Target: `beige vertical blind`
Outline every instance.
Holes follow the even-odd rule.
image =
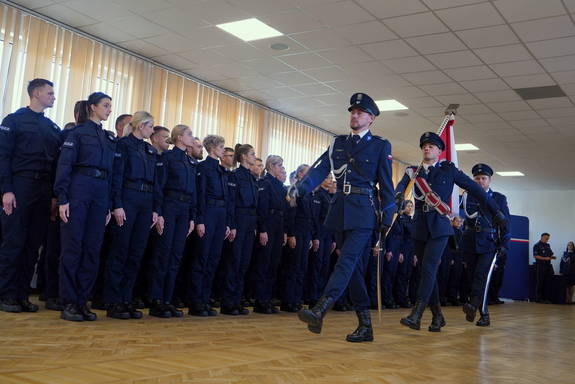
[[[302,162],[310,162],[325,150],[330,140],[330,135],[311,127],[278,114],[157,66],[138,57],[86,37],[4,4],[0,8],[0,18],[2,25],[0,32],[0,85],[3,91],[3,97],[0,104],[0,114],[4,116],[30,103],[25,89],[28,81],[36,77],[46,78],[53,81],[57,99],[54,108],[46,110],[46,115],[62,127],[73,120],[73,108],[76,101],[87,98],[92,92],[101,91],[112,97],[113,111],[108,122],[104,123],[105,128],[113,130],[116,116],[145,109],[155,116],[155,123],[170,129],[177,124],[185,124],[191,127],[195,136],[202,138],[208,134],[218,134],[226,138],[226,145],[232,147],[237,143],[253,145],[258,156],[264,159],[269,154],[279,154],[285,158],[291,168]]]

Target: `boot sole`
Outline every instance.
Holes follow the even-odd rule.
[[[473,322],[475,318],[477,309],[473,310],[473,308],[469,308],[471,307],[467,304],[463,306],[463,311],[466,315],[466,320],[469,322]]]
[[[302,309],[302,310],[298,312],[298,318],[303,322],[308,324],[308,328],[310,332],[317,334],[320,334],[322,329],[322,323],[323,323],[322,319],[319,319],[312,314],[308,309]]]
[[[420,330],[420,324],[413,324],[409,323],[403,319],[401,319],[400,322],[403,325],[415,330]]]

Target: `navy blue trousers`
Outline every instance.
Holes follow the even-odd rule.
[[[318,250],[315,252],[311,249],[309,256],[309,262],[307,284],[308,284],[307,288],[308,298],[311,300],[317,300],[321,297],[327,283],[327,280],[329,273],[331,249],[333,241],[333,230],[324,227],[325,235],[319,239],[320,243]]]
[[[414,240],[415,253],[418,257],[418,259],[421,264],[421,277],[417,296],[417,300],[427,304],[434,304],[439,303],[439,292],[436,278],[440,260],[448,240],[448,234],[434,239],[429,239],[426,241]]]
[[[398,262],[401,249],[400,244],[394,244],[392,248],[388,250],[392,252],[392,256],[389,261],[383,254],[383,266],[382,289],[382,301],[393,301],[393,295],[392,291],[397,272],[399,262]]]
[[[255,256],[254,263],[254,269],[252,289],[252,294],[254,299],[259,300],[266,301],[271,299],[273,287],[276,279],[277,270],[281,260],[282,246],[284,238],[284,218],[276,215],[269,215],[267,222],[267,229],[268,241],[266,245],[262,246],[259,239],[259,232],[254,241]]]
[[[108,303],[121,303],[131,301],[134,286],[140,266],[140,261],[144,252],[149,234],[152,221],[152,194],[130,189],[122,189],[122,204],[127,218],[120,227],[113,216],[110,223],[110,247],[105,269],[104,301]]]
[[[10,215],[6,215],[3,209],[1,213],[3,240],[0,250],[0,299],[4,300],[13,299],[27,299],[31,291],[30,285],[34,271],[34,267],[38,259],[39,248],[44,240],[50,215],[51,201],[51,186],[49,182],[16,176],[12,176],[13,192],[15,196],[17,206]]]
[[[490,252],[479,254],[470,253],[464,252],[470,284],[472,288],[471,293],[472,297],[476,296],[483,299],[486,287],[487,278],[488,272],[494,256],[494,252]]]
[[[59,275],[58,271],[60,262],[61,246],[61,238],[60,234],[61,220],[58,216],[55,221],[50,220],[48,224],[45,261],[44,268],[46,278],[45,293],[47,298],[59,297]]]
[[[100,254],[100,249],[102,244],[109,199],[109,185],[106,180],[92,177],[74,172],[71,180],[69,198],[69,214],[68,223],[61,222],[61,245],[62,251],[60,260],[59,277],[60,300],[65,304],[74,303],[79,305],[86,304],[98,273]]]
[[[299,303],[302,297],[304,279],[307,269],[309,253],[309,245],[311,238],[312,224],[305,221],[296,220],[294,227],[294,232],[296,240],[296,246],[292,249],[288,247],[288,257],[285,272],[286,275],[284,291],[284,296],[282,302],[287,303]]]
[[[324,292],[324,296],[330,296],[338,300],[347,287],[355,310],[360,311],[369,309],[371,305],[370,299],[367,292],[365,281],[365,272],[369,257],[369,252],[365,251],[366,244],[371,240],[372,229],[361,228],[345,231],[334,231],[336,242],[340,250],[340,254],[329,279]]]
[[[232,252],[227,255],[225,263],[222,267],[223,279],[222,283],[221,302],[221,306],[230,306],[239,305],[243,291],[245,275],[250,263],[251,256],[257,221],[257,217],[243,214],[236,214],[236,228],[237,230],[235,239],[231,242]]]
[[[205,233],[201,238],[194,233],[194,241],[193,254],[190,261],[187,283],[187,296],[192,303],[201,304],[208,304],[217,267],[221,257],[222,249],[226,228],[226,206],[221,207],[213,205],[206,205],[204,217],[206,218],[205,225]]]
[[[404,303],[408,301],[407,294],[410,277],[412,273],[414,256],[413,243],[404,244],[403,248],[404,254],[403,253],[404,258],[403,262],[398,264],[397,272],[395,282],[393,288],[393,292],[394,300],[398,303]]]
[[[162,300],[166,302],[172,302],[174,288],[186,240],[186,236],[190,225],[189,210],[189,203],[179,201],[169,197],[164,197],[162,212],[164,220],[164,229],[162,235],[155,238],[153,254],[149,270],[149,287],[148,298],[151,300]]]

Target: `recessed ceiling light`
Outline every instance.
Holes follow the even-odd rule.
[[[289,50],[290,48],[288,45],[280,43],[276,43],[274,44],[270,44],[269,47],[274,50],[282,51],[285,50]]]
[[[472,144],[455,144],[455,147],[456,151],[470,151],[477,150],[480,149]]]
[[[378,100],[380,101],[375,101],[375,102],[380,110],[381,111],[387,111],[404,110],[409,108],[405,106],[395,100]]]
[[[510,171],[506,172],[496,172],[498,175],[506,177],[513,176],[525,176],[524,174],[518,171]]]
[[[255,19],[250,19],[227,23],[216,25],[216,26],[225,31],[245,41],[250,41],[272,37],[282,36],[283,34],[266,24],[254,18]]]

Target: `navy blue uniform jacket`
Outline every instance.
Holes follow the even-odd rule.
[[[465,217],[465,227],[471,227],[492,228],[496,231],[495,233],[477,232],[471,229],[465,229],[461,238],[459,245],[462,251],[470,253],[478,254],[490,252],[495,252],[496,246],[503,246],[509,249],[511,236],[510,227],[510,215],[507,201],[505,195],[488,189],[487,194],[504,214],[508,222],[507,226],[500,228],[492,218],[492,214],[483,207],[479,208],[482,205],[473,197],[468,195],[465,210],[467,214],[472,215],[478,211],[478,215],[474,218]]]
[[[308,194],[322,183],[332,168],[331,163],[332,161],[338,191],[343,189],[344,181],[348,182],[351,186],[361,188],[371,188],[370,181],[378,184],[379,198],[381,202],[382,220],[384,224],[391,225],[395,208],[392,177],[392,164],[391,145],[389,141],[377,136],[373,136],[369,130],[355,147],[349,135],[337,136],[328,150],[319,158],[316,166],[310,169],[304,178],[298,183]],[[331,205],[325,221],[326,226],[335,230],[340,231],[363,228],[372,229],[377,229],[377,219],[374,209],[379,210],[379,203],[376,195],[370,200],[369,195],[352,193],[348,195],[337,191],[331,201]],[[359,168],[366,175],[367,180],[359,173],[350,162],[346,150],[350,153]]]
[[[12,174],[21,171],[28,171],[51,175],[51,181],[55,177],[58,153],[62,142],[60,128],[42,113],[36,113],[27,107],[21,108],[5,117],[0,128],[0,189],[2,193],[13,192],[12,183]]]
[[[499,207],[481,187],[474,181],[457,168],[452,162],[446,161],[442,161],[437,163],[428,175],[424,176],[426,170],[422,167],[419,174],[423,177],[427,177],[431,189],[439,195],[442,201],[448,202],[452,192],[454,184],[468,191],[470,195],[476,198],[489,212],[494,213],[498,211]],[[422,241],[426,241],[430,238],[436,238],[453,234],[453,229],[449,218],[440,214],[433,208],[428,212],[423,212],[424,201],[416,199],[421,195],[414,185],[415,207],[413,233],[413,238]],[[400,192],[404,193],[407,186],[410,181],[410,176],[416,171],[417,167],[410,167],[406,168],[406,172],[396,188],[396,192]]]
[[[64,205],[68,203],[68,198],[72,176],[75,167],[85,167],[107,172],[106,179],[111,187],[111,185],[117,138],[107,131],[103,130],[101,124],[97,124],[91,120],[86,121],[88,122],[76,126],[64,133],[66,138],[63,144],[59,158],[54,190],[58,197],[59,205]]]

